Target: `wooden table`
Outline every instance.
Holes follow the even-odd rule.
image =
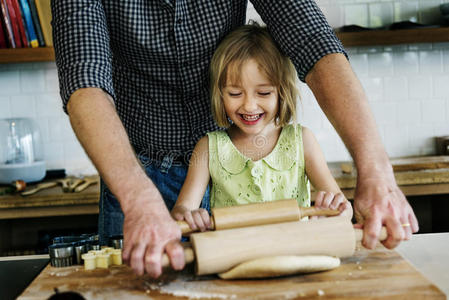
[[[159,280],[153,280],[146,276],[136,276],[128,266],[115,266],[108,269],[98,269],[86,272],[81,266],[75,266],[64,268],[55,268],[47,266],[17,300],[35,300],[46,299],[52,294],[55,287],[62,291],[76,291],[88,299],[247,299],[371,299],[446,299],[444,293],[414,268],[395,251],[387,250],[381,246],[374,250],[367,250],[358,248],[354,256],[342,259],[342,265],[334,270],[312,274],[291,276],[273,279],[224,281],[215,276],[200,277],[194,276],[190,268],[180,273],[166,272]]]

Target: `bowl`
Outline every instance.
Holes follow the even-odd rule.
[[[46,166],[45,161],[35,161],[31,163],[4,164],[0,164],[0,184],[9,184],[16,180],[22,180],[26,182],[33,182],[42,180],[45,176],[46,172]]]

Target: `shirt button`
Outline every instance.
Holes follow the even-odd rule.
[[[253,193],[257,195],[259,195],[261,192],[261,190],[259,186],[255,184],[253,184],[251,188]]]
[[[254,177],[259,177],[261,175],[261,171],[260,168],[254,167],[251,171],[251,175]]]
[[[183,18],[179,17],[176,19],[176,23],[179,24],[181,24],[183,20],[181,19]]]

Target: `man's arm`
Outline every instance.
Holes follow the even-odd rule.
[[[356,190],[354,199],[355,213],[358,223],[364,223],[364,232],[363,245],[368,248],[374,248],[382,225],[387,226],[388,238],[383,244],[388,248],[394,248],[404,239],[409,239],[412,233],[418,231],[418,223],[413,211],[402,192],[398,187],[395,180],[391,164],[382,144],[375,122],[362,87],[351,68],[349,63],[343,54],[331,54],[320,59],[306,76],[306,82],[313,92],[319,104],[349,150],[355,162],[358,171]]]
[[[131,266],[137,274],[143,274],[144,270],[155,278],[161,274],[161,258],[165,249],[170,259],[173,269],[182,269],[184,265],[184,258],[182,248],[178,242],[181,235],[180,230],[170,215],[157,188],[147,176],[137,159],[130,144],[125,130],[117,114],[111,97],[101,89],[95,88],[83,88],[74,92],[68,101],[67,109],[72,126],[80,142],[109,188],[118,199],[125,216],[123,228],[124,234],[124,246],[123,257]]]

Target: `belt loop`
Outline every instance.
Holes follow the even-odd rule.
[[[172,165],[173,161],[173,157],[170,155],[165,155],[163,159],[160,167],[160,171],[163,173],[168,173],[168,171]]]

